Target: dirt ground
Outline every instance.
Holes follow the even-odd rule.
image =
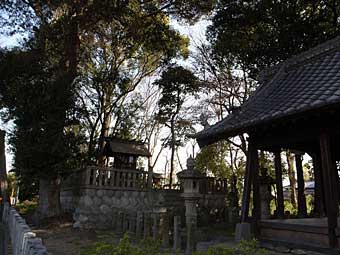
[[[79,255],[85,249],[93,245],[97,242],[101,242],[118,243],[121,237],[114,233],[110,231],[81,230],[77,229],[73,229],[72,225],[72,221],[65,219],[56,219],[52,222],[46,223],[39,227],[33,227],[32,225],[32,229],[37,235],[37,236],[42,238],[43,242],[47,249],[50,255]],[[234,246],[235,244],[232,237],[230,236],[221,240],[220,239],[221,244],[228,246]],[[209,241],[211,242],[203,242],[197,245],[200,247],[215,245],[219,242]],[[269,254],[272,255],[283,255],[283,253],[279,253],[271,251]]]
[[[85,230],[74,229],[72,221],[64,219],[54,219],[53,222],[43,224],[39,227],[31,226],[32,230],[36,233],[38,237],[42,238],[43,242],[47,249],[50,255],[79,255],[84,249],[89,247],[93,245],[97,242],[101,242],[118,243],[120,238],[120,237],[113,233],[109,231],[105,231]]]

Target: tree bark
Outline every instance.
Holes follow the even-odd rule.
[[[1,130],[0,131],[0,223],[1,221],[2,216],[3,204],[4,202],[8,202],[7,185],[7,175],[6,168],[5,149],[5,132]]]
[[[297,198],[296,185],[296,181],[294,167],[294,158],[292,154],[288,151],[287,150],[286,154],[288,170],[288,174],[290,185],[290,192],[291,202],[294,208],[298,207],[297,206]]]
[[[305,192],[304,194],[305,189],[303,172],[302,159],[302,155],[296,154],[295,153],[296,168],[297,172],[298,190],[298,213],[299,217],[303,217],[306,218],[307,216],[307,210]]]
[[[104,138],[109,136],[109,133],[111,121],[111,113],[106,111],[104,114],[103,120],[100,137],[99,148],[101,154],[100,155],[98,160],[98,164],[101,166],[104,166],[106,157],[101,153],[103,153],[106,142],[105,142]]]
[[[280,218],[284,218],[284,198],[283,194],[282,175],[281,155],[280,151],[278,151],[274,153],[275,157],[275,177],[277,193],[277,216]]]
[[[59,216],[61,212],[60,201],[60,180],[59,178],[49,179],[45,179],[41,178],[39,181],[39,204],[38,208],[39,218],[40,219],[51,217]]]
[[[174,163],[176,147],[175,127],[174,121],[172,119],[171,124],[171,151],[170,168],[169,185],[169,189],[172,189],[172,177],[174,170]]]

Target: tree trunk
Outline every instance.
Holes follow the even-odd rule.
[[[51,179],[45,179],[41,178],[39,181],[39,204],[38,208],[39,218],[40,219],[51,217],[59,216],[61,212],[60,203],[60,180],[59,178]]]
[[[7,176],[6,167],[5,148],[5,132],[1,130],[0,131],[0,206],[3,202],[7,202],[8,201],[7,186]],[[0,215],[0,219],[1,217],[2,214]],[[3,213],[1,211],[0,212],[0,213]]]
[[[109,112],[105,112],[104,114],[103,123],[101,129],[100,139],[99,146],[100,155],[98,160],[98,164],[101,166],[104,166],[106,157],[103,155],[101,154],[103,153],[106,142],[105,143],[104,138],[109,136],[109,132],[111,121],[111,113]]]
[[[170,168],[169,185],[169,189],[173,188],[172,187],[172,177],[174,170],[174,163],[176,146],[175,145],[176,141],[175,132],[174,121],[171,121],[171,153]]]
[[[297,200],[296,185],[296,181],[294,167],[294,156],[288,151],[287,150],[286,154],[288,170],[288,174],[290,185],[290,192],[291,202],[294,208],[296,208],[297,204]]]

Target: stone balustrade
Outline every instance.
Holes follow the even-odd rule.
[[[148,186],[148,172],[140,170],[123,169],[119,169],[104,167],[90,166],[85,169],[76,171],[64,181],[63,185],[63,189],[73,188],[74,187],[101,188],[105,189],[122,190],[130,190],[139,191],[146,190]]]
[[[118,169],[106,167],[90,166],[85,169],[76,171],[65,180],[64,181],[62,190],[65,190],[76,187],[97,188],[117,190],[124,190],[143,191],[147,190],[148,184],[148,172],[140,170],[124,169]],[[200,194],[227,194],[228,190],[226,179],[218,179],[214,177],[204,177],[200,182]],[[169,189],[168,185],[162,182],[161,185],[154,186],[154,189]],[[171,189],[182,189],[181,185],[177,184]]]

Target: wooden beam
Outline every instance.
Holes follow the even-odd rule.
[[[314,191],[314,213],[319,217],[323,217],[325,214],[324,205],[323,200],[324,202],[324,194],[323,187],[322,183],[323,183],[322,177],[321,164],[320,152],[316,153],[318,154],[313,155],[313,159],[314,177],[315,186]]]
[[[329,131],[325,130],[322,130],[319,137],[320,141],[321,163],[322,167],[323,184],[325,193],[325,202],[328,221],[328,229],[329,245],[333,248],[338,246],[338,244],[335,230],[336,230],[337,226],[338,206],[337,195],[335,194],[336,190],[334,183],[334,178],[336,170],[333,163],[332,158],[330,136]]]
[[[307,212],[305,192],[305,186],[303,172],[302,159],[302,155],[298,154],[295,154],[295,160],[297,173],[298,191],[298,213],[299,217],[307,218]]]
[[[281,155],[280,151],[276,151],[275,153],[274,151],[275,161],[275,174],[276,178],[275,178],[277,194],[277,214],[278,218],[284,218],[284,200],[283,193],[282,174]]]

